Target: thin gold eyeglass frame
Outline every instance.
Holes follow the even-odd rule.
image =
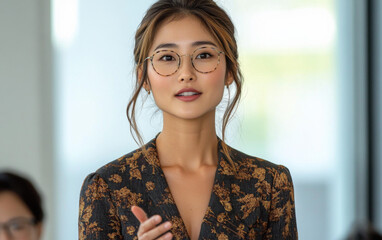
[[[193,67],[197,72],[205,74],[210,73],[216,70],[220,62],[220,55],[222,54],[226,54],[222,51],[219,51],[217,48],[213,47],[201,47],[196,49],[195,49],[192,54],[188,54],[180,55],[176,52],[172,50],[165,49],[163,50],[159,50],[155,52],[150,56],[144,59],[145,61],[149,59],[150,59],[151,64],[155,72],[160,75],[165,77],[170,76],[176,73],[180,68],[182,61],[182,57],[186,56],[190,56],[191,63]],[[217,52],[218,56],[218,60],[216,65],[214,69],[206,72],[200,71],[195,67],[193,59],[195,52],[201,50],[201,49],[205,49],[208,48],[212,49]],[[169,74],[162,74],[158,72],[154,65],[153,60],[154,56],[159,53],[162,52],[166,52],[164,51],[175,53],[178,57],[178,63],[177,68],[173,73]]]

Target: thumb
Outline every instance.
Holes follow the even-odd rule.
[[[134,215],[139,221],[141,223],[147,220],[148,218],[144,210],[141,208],[137,206],[133,206],[132,205],[131,210]]]

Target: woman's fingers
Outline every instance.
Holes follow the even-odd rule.
[[[153,216],[147,220],[140,224],[138,232],[138,236],[143,235],[147,232],[148,232],[156,227],[162,220],[160,216],[159,215],[155,215]]]
[[[132,206],[131,210],[135,216],[139,221],[141,223],[142,223],[148,219],[146,214],[144,210],[141,208],[137,206]]]
[[[158,240],[171,240],[172,238],[172,234],[170,233],[166,233],[166,234],[157,239]]]
[[[161,216],[157,215],[151,216],[153,217],[148,218],[147,215],[143,209],[137,206],[132,206],[131,210],[136,218],[139,220],[140,224],[138,231],[138,238],[141,240],[153,240],[151,239],[167,240],[172,239],[172,233],[168,232],[171,228],[171,222],[167,222],[160,224],[162,220]]]
[[[163,223],[158,226],[155,227],[148,231],[142,231],[142,234],[139,233],[141,231],[138,231],[138,237],[141,240],[149,240],[156,239],[167,240],[172,239],[172,234],[170,233],[165,233],[171,229],[171,223],[167,221],[168,222]],[[152,226],[149,218],[145,223],[141,224],[141,227],[139,228],[144,228],[146,227],[151,228]],[[147,224],[145,227],[144,225],[147,223]],[[161,236],[160,238],[158,237]]]

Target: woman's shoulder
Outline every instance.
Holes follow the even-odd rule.
[[[86,177],[85,182],[100,181],[104,182],[109,185],[115,185],[116,188],[118,185],[125,185],[130,182],[138,181],[142,180],[142,171],[149,165],[147,160],[147,156],[151,154],[155,151],[152,145],[152,140],[146,144],[142,147],[136,149],[98,168],[95,172],[91,173]]]
[[[262,158],[249,155],[229,146],[230,155],[234,162],[236,166],[238,174],[243,178],[257,177],[264,176],[268,176],[273,178],[284,174],[287,178],[290,178],[290,173],[288,168],[283,165],[277,164],[270,161]]]
[[[103,177],[107,176],[114,173],[123,173],[130,170],[131,168],[135,168],[143,158],[143,154],[142,150],[139,148],[129,153],[125,154],[118,158],[104,165],[97,169],[94,173]]]

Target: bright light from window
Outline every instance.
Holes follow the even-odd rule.
[[[255,14],[247,14],[241,22],[246,23],[248,31],[242,31],[241,34],[246,35],[241,38],[244,42],[245,46],[255,46],[257,50],[278,52],[281,50],[311,50],[320,51],[327,48],[334,42],[336,29],[336,22],[329,10],[317,7],[313,8],[300,8],[287,11],[283,10],[268,10],[259,12]]]
[[[53,12],[52,16],[53,24],[52,28],[54,44],[61,48],[69,47],[72,43],[77,33],[78,29],[78,0],[52,0],[52,12]]]

